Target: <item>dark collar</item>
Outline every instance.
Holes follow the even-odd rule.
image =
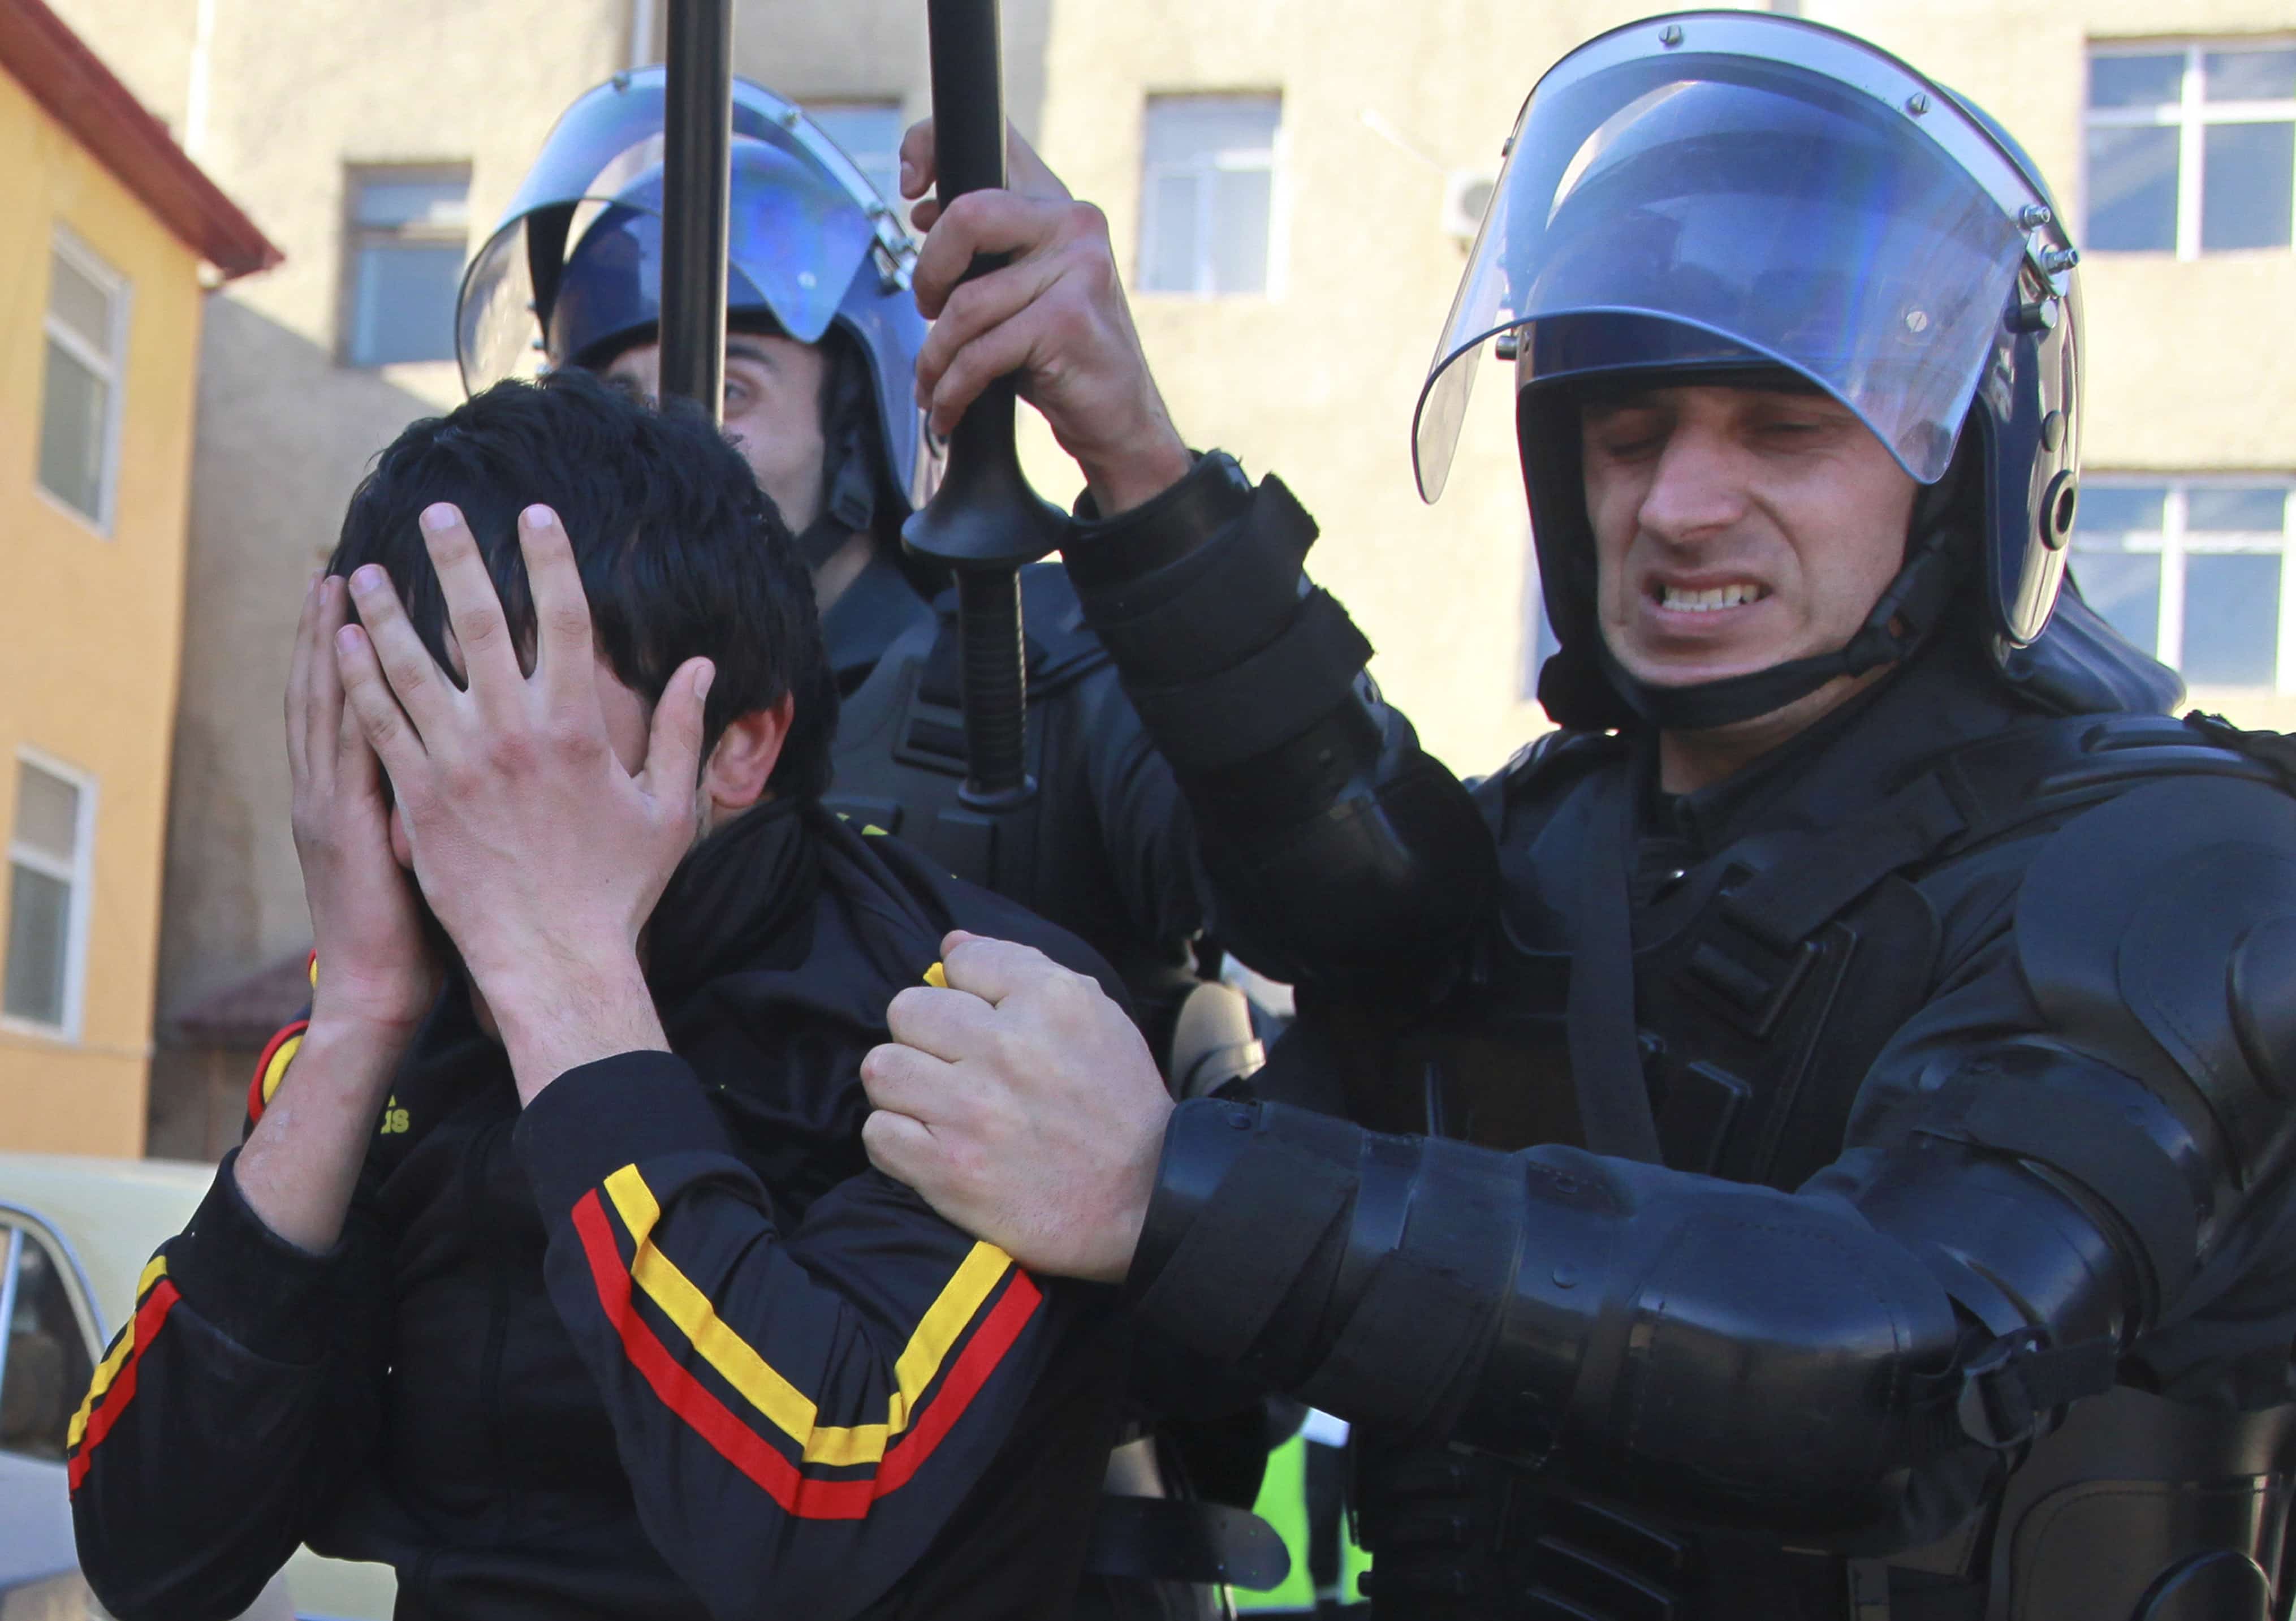
[[[1666,795],[1652,788],[1644,800],[1644,832],[1680,845],[1689,860],[1700,860],[1762,826],[1833,824],[1900,786],[1914,762],[1988,735],[2036,714],[1988,677],[1981,663],[1985,653],[1961,638],[1940,637],[1898,671],[1775,749],[1719,782],[1685,795]],[[1655,738],[1642,738],[1638,761],[1654,786]]]
[[[931,609],[918,595],[886,548],[881,545],[873,551],[867,565],[822,616],[827,653],[841,693],[848,695],[869,673],[895,639],[922,619],[931,617]]]
[[[648,925],[646,974],[659,1004],[667,1011],[718,975],[743,969],[791,967],[804,959],[810,946],[818,870],[813,835],[798,802],[775,799],[757,807],[702,840],[676,870]]]

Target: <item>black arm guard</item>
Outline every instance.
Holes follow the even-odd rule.
[[[1560,1445],[1578,1478],[1649,1503],[1857,1543],[1941,1533],[1993,1452],[2016,1457],[2064,1403],[2127,1378],[2172,1395],[2228,1373],[2205,1339],[2282,1312],[2271,1237],[2284,1216],[2296,1137],[2296,800],[2251,781],[2169,780],[2125,794],[2052,834],[2026,869],[2000,973],[2014,975],[2038,1026],[1930,1024],[1875,1066],[1906,1102],[1849,1154],[1793,1195],[1549,1146],[1510,1156],[1456,1143],[1374,1136],[1336,1120],[1221,1103],[1185,1105],[1175,1118],[1132,1280],[1150,1321],[1346,1417],[1533,1459]],[[2265,1333],[2258,1388],[2282,1400],[2286,1337]]]
[[[1221,905],[1220,931],[1261,967],[1292,981],[1385,975],[1459,939],[1495,893],[1496,868],[1490,836],[1465,788],[1419,748],[1407,721],[1383,704],[1363,669],[1373,649],[1340,605],[1300,572],[1316,527],[1281,483],[1271,478],[1254,490],[1231,458],[1214,453],[1164,496],[1112,521],[1078,523],[1064,554],[1092,626],[1116,661],[1130,698],[1191,802]]]
[[[1578,1478],[1652,1505],[1824,1536],[1912,1541],[1943,1530],[1905,1502],[1915,1474],[1948,1458],[2015,1449],[2046,1428],[2050,1408],[2110,1386],[2129,1271],[2125,1256],[2072,1198],[2019,1164],[1930,1136],[1912,1139],[1877,1180],[1874,1209],[1548,1147],[1508,1156],[1447,1140],[1383,1137],[1302,1111],[1215,1102],[1185,1105],[1176,1116],[1131,1280],[1145,1317],[1200,1349],[1398,1439],[1455,1436],[1482,1449],[1534,1461],[1560,1446]],[[2005,1290],[2036,1315],[2005,1332],[1980,1325]],[[1983,1278],[1964,1256],[1988,1247]],[[1947,1523],[1966,1504],[1938,1502]]]

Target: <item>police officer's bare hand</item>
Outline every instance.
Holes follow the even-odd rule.
[[[916,1189],[947,1219],[1004,1249],[1027,1267],[1048,1274],[1114,1281],[1123,1278],[1144,1219],[1171,1103],[1146,1045],[1128,1017],[1092,979],[1059,966],[1032,948],[957,933],[943,942],[947,990],[915,986],[893,1000],[888,1017],[894,1041],[866,1055],[861,1076],[876,1110],[864,1124],[864,1141],[877,1167]]]
[[[310,583],[300,613],[285,697],[292,829],[318,956],[326,970],[314,993],[314,1025],[350,1027],[388,1046],[404,1049],[436,993],[439,969],[425,942],[414,885],[392,855],[381,767],[347,704],[330,643],[347,619],[346,582],[331,575]]]
[[[348,700],[389,776],[418,881],[500,1023],[525,1095],[575,1063],[660,1041],[636,959],[636,940],[666,883],[696,836],[695,793],[709,662],[690,659],[673,674],[651,717],[644,761],[630,767],[617,755],[605,720],[586,597],[567,536],[548,507],[529,507],[518,525],[537,626],[530,675],[523,670],[484,561],[459,511],[441,503],[424,511],[423,530],[467,683],[460,687],[429,654],[381,568],[369,564],[352,576],[353,598],[363,622],[337,632],[336,649]]]
[[[1191,463],[1145,362],[1115,265],[1104,215],[1090,203],[1076,201],[1016,132],[1009,134],[1008,189],[972,192],[943,207],[932,199],[917,203],[912,219],[927,233],[914,277],[919,309],[936,323],[918,357],[917,395],[937,432],[948,433],[968,404],[995,379],[1018,372],[1020,394],[1043,413],[1059,442],[1081,467],[1104,516],[1140,504],[1183,477]],[[919,198],[936,179],[931,120],[911,127],[901,147],[904,195]],[[1009,254],[1009,264],[970,281],[962,280],[977,254]]]

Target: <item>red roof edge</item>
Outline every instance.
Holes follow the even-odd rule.
[[[150,113],[75,32],[40,0],[0,0],[0,66],[178,237],[230,279],[269,268],[284,256],[176,144],[162,122]]]

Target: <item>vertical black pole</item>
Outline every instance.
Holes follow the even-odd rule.
[[[694,400],[717,421],[722,415],[727,266],[731,104],[732,0],[668,0],[665,120],[663,256],[660,317],[660,392]]]
[[[971,405],[951,434],[946,475],[932,500],[904,525],[904,539],[910,551],[948,565],[956,575],[963,656],[960,667],[969,770],[960,797],[978,808],[1000,810],[1026,802],[1035,788],[1026,771],[1026,663],[1017,570],[1058,546],[1066,515],[1033,495],[1020,467],[1014,434],[1015,383],[1007,377],[993,383]],[[1006,185],[1005,126],[996,0],[927,0],[939,196],[945,203],[969,192]],[[984,257],[967,274],[980,275],[1003,262]]]

